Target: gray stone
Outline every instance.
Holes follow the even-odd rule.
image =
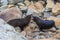
[[[13,27],[14,26],[11,26],[5,22],[5,21],[0,18],[0,40],[28,40],[26,38],[19,33],[17,33]]]
[[[19,2],[23,2],[25,0],[7,0],[9,4],[14,4]]]
[[[7,5],[8,4],[7,0],[1,0],[2,4],[2,6]]]

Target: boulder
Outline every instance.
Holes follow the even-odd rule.
[[[26,0],[23,2],[27,5],[25,6],[29,6],[30,4],[31,3],[27,0]]]
[[[14,7],[7,9],[2,12],[0,12],[0,18],[4,19],[7,23],[9,20],[10,20],[18,18],[21,18],[22,13],[21,12],[17,7]]]
[[[7,5],[8,4],[7,0],[1,0],[2,4],[2,6]]]
[[[28,7],[28,9],[26,15],[28,15],[38,13],[35,9],[34,4],[32,1]]]
[[[14,4],[19,2],[23,2],[25,0],[7,0],[9,4]]]
[[[27,10],[27,6],[22,3],[18,3],[20,10]]]
[[[30,8],[35,10],[39,13],[41,13],[44,7],[43,6],[43,1],[41,1],[34,3],[32,1],[28,8]]]
[[[56,34],[55,33],[54,38],[58,38],[56,39],[60,38],[60,33]]]
[[[10,4],[9,6],[8,4],[8,8],[11,8],[16,6],[14,4]]]
[[[31,10],[27,12],[34,14],[32,15],[35,15],[41,16],[41,13],[43,9],[44,8],[42,3],[40,2],[35,2],[37,3],[30,2],[32,3],[28,6],[28,10]]]
[[[55,21],[55,25],[58,26],[60,26],[60,19],[56,17],[50,16],[50,17],[46,19],[50,20],[54,20]]]
[[[0,7],[0,12],[1,12],[8,8],[8,6],[6,5]]]
[[[4,21],[4,20],[0,18],[0,40],[28,40],[26,38],[19,33],[15,31],[16,30],[12,27],[14,26],[11,26]]]
[[[7,9],[15,6],[16,5],[11,4],[9,5],[5,5],[0,7],[0,12],[1,12]]]
[[[28,8],[33,9],[35,9],[34,3],[32,2],[30,2],[30,6],[29,4]]]
[[[37,11],[40,13],[41,13],[44,7],[43,6],[43,1],[38,1],[40,2],[36,2],[34,6],[35,6]]]
[[[47,0],[47,3],[46,8],[48,9],[52,9],[54,6],[54,1],[52,0]]]
[[[57,2],[56,4],[52,9],[53,16],[54,15],[59,15],[60,13],[60,3]]]

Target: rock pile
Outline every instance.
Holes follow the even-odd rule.
[[[15,28],[15,29],[13,28],[14,27],[7,24],[6,22],[8,22],[9,20],[12,20],[12,19],[23,18],[26,17],[26,15],[29,15],[32,14],[33,16],[38,16],[41,17],[42,19],[44,19],[44,20],[52,20],[55,21],[55,25],[56,25],[56,27],[60,28],[60,2],[58,2],[59,0],[56,1],[56,0],[38,0],[36,1],[36,0],[8,0],[8,5],[6,4],[6,5],[0,7],[0,17],[1,19],[0,19],[0,25],[1,27],[0,27],[0,32],[1,34],[0,34],[1,36],[0,37],[1,40],[60,40],[60,29],[59,30],[56,30],[53,28],[48,30],[45,30],[46,32],[41,32],[35,22],[33,21],[33,17],[31,18],[31,22],[29,24],[26,29],[24,29],[24,31],[20,32],[19,26],[18,28]],[[6,22],[2,21],[5,20]],[[18,31],[19,33],[15,32]],[[21,36],[22,34],[24,37]],[[26,37],[25,39],[24,37]],[[32,1],[30,2],[30,1]],[[15,31],[15,30],[17,30]],[[19,34],[19,33],[21,33]],[[28,38],[26,39],[26,38]],[[3,19],[3,20],[2,20]]]

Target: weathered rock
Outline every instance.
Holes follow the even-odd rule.
[[[39,0],[28,0],[29,2],[34,1],[32,2],[37,2]]]
[[[11,26],[7,24],[4,20],[0,18],[0,27],[1,25],[0,29],[0,33],[6,31],[6,30],[9,31],[10,30],[11,31],[15,31],[15,29]]]
[[[52,14],[52,12],[44,12],[44,17],[48,17],[47,18],[51,16]]]
[[[48,39],[32,39],[35,40],[56,40],[58,39],[50,38]]]
[[[5,6],[1,6],[0,8],[0,12],[1,12],[8,8],[8,6],[6,4]]]
[[[9,8],[14,7],[16,6],[12,4],[8,5],[5,5],[0,7],[0,12],[1,12]]]
[[[25,38],[26,36],[27,35],[25,31],[22,31],[21,34],[21,36],[22,34]]]
[[[18,3],[20,10],[26,10],[27,8],[27,6],[22,3]]]
[[[60,19],[56,17],[50,16],[50,17],[46,19],[50,20],[54,20],[55,21],[55,25],[58,26],[60,26]]]
[[[14,26],[11,26],[5,22],[5,21],[0,18],[0,40],[28,40],[20,34],[16,32],[14,28],[12,27]]]
[[[31,2],[31,5],[30,3],[29,8],[35,9],[38,13],[41,13],[43,8],[43,1],[40,1],[35,3]]]
[[[20,33],[21,31],[22,30],[18,27],[16,27],[15,30]]]
[[[34,15],[41,16],[41,13],[43,9],[43,4],[39,2],[33,3],[32,1],[31,3],[28,7],[28,13],[27,11],[28,15],[30,13]]]
[[[38,1],[40,2],[36,2],[34,6],[35,6],[37,11],[40,13],[41,13],[44,7],[43,6],[43,1]]]
[[[24,1],[26,2],[24,2],[26,5],[27,6],[31,5],[29,4],[31,3],[27,0]]]
[[[20,6],[20,9],[23,10],[27,10],[27,6]]]
[[[7,0],[9,4],[14,4],[19,2],[23,2],[25,0]]]
[[[26,6],[22,3],[18,3],[19,6]]]
[[[28,27],[25,29],[28,31],[33,31],[35,27],[36,26],[32,23],[30,23]]]
[[[48,9],[52,9],[54,6],[54,1],[52,0],[47,0],[47,3],[46,8]]]
[[[3,2],[1,2],[1,0],[0,1],[0,7],[1,7]]]
[[[29,25],[25,30],[27,34],[28,35],[34,31],[35,27],[36,26],[32,23],[29,24]]]
[[[56,17],[60,19],[60,15],[59,15]]]
[[[22,13],[20,11],[17,7],[13,7],[13,8],[6,9],[5,11],[1,12],[0,13],[0,18],[4,19],[7,23],[9,20],[10,20],[18,18],[21,18]]]
[[[7,0],[1,0],[2,4],[2,6],[7,5],[8,4]]]
[[[35,9],[29,8],[28,9],[26,15],[34,14],[35,15],[38,13]]]
[[[53,15],[59,15],[60,13],[60,3],[57,2],[55,6],[53,7],[52,11]]]
[[[8,4],[8,8],[15,7],[15,5],[14,4],[10,4],[9,6]]]
[[[33,9],[35,9],[34,3],[32,1],[29,6],[28,7],[28,8]]]
[[[54,37],[55,38],[59,39],[60,38],[60,34],[55,34]]]

